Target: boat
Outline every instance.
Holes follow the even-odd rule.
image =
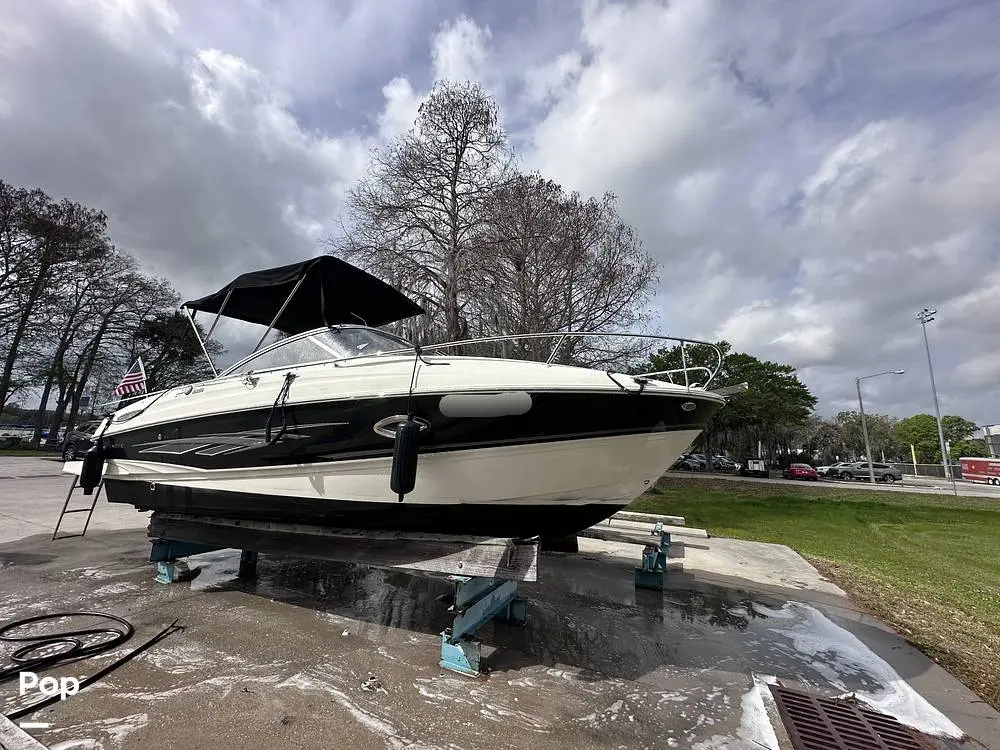
[[[632,375],[556,363],[556,350],[568,337],[609,335],[562,331],[522,336],[496,336],[420,347],[381,328],[424,313],[420,306],[381,280],[331,255],[244,274],[215,293],[181,306],[193,324],[198,312],[216,316],[201,344],[203,352],[221,316],[268,327],[250,355],[210,379],[144,395],[118,409],[100,426],[79,480],[87,493],[103,479],[109,501],[149,510],[195,516],[405,532],[553,539],[569,536],[613,515],[650,487],[701,432],[726,398],[707,388],[719,365]],[[555,342],[552,354],[543,362],[466,354],[482,343],[545,337]],[[270,331],[279,331],[281,339],[262,347]]]

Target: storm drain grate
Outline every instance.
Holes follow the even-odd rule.
[[[926,750],[930,746],[923,743],[903,725],[894,718],[841,699],[820,697],[805,692],[771,684],[770,689],[795,750]]]

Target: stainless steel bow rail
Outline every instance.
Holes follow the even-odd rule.
[[[411,346],[375,353],[331,358],[307,364],[330,364],[337,366],[372,363],[391,356],[408,355],[418,356],[460,347],[470,347],[487,344],[549,338],[557,340],[544,363],[549,366],[559,366],[555,360],[566,340],[581,338],[615,338],[671,342],[680,348],[681,367],[671,369],[638,373],[631,377],[664,379],[674,385],[708,390],[708,386],[717,376],[725,357],[720,349],[711,342],[665,335],[574,331],[555,331],[551,332],[503,335],[475,338],[416,347]],[[321,328],[286,338],[254,351],[224,372],[216,375],[215,380],[237,377],[252,377],[256,372],[249,374],[240,367],[252,356],[286,344],[297,338],[304,338],[326,329]],[[133,397],[136,401],[144,401],[144,408],[116,413],[113,422],[117,424],[133,418],[152,405],[151,397],[159,398],[173,392],[179,393],[191,388],[191,383]],[[690,364],[691,346],[706,347],[711,354],[711,362],[707,365]],[[385,334],[382,330],[360,325],[337,325],[328,328],[336,330],[370,330]],[[590,365],[579,365],[591,369],[599,369]],[[425,364],[435,364],[432,360],[425,360]],[[110,402],[101,406],[113,406]],[[289,365],[283,369],[293,369]]]
[[[554,331],[550,332],[490,336],[421,346],[420,352],[425,353],[460,347],[471,347],[484,344],[510,342],[522,340],[557,339],[545,363],[552,367],[565,342],[570,339],[589,338],[609,338],[647,340],[670,342],[680,346],[681,368],[639,373],[633,377],[666,377],[668,381],[676,385],[682,384],[674,381],[674,376],[683,377],[683,385],[687,388],[706,388],[717,375],[721,367],[724,357],[720,349],[714,343],[665,335],[629,333],[583,331]],[[711,366],[688,364],[688,349],[690,345],[705,347],[713,354]],[[362,355],[362,357],[372,357],[411,352],[414,349],[400,349],[376,355]],[[692,382],[690,376],[700,372],[704,377],[704,381]],[[352,357],[335,361],[339,363],[362,358]]]

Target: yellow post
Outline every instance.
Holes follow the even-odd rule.
[[[912,460],[914,468],[914,475],[918,474],[917,467],[917,460],[915,452],[914,444],[911,444],[911,452]]]

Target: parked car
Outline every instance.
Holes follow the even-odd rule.
[[[93,444],[93,435],[100,424],[100,420],[94,420],[83,424],[72,430],[67,430],[63,441],[62,456],[62,461],[69,461],[79,459]]]
[[[816,471],[820,476],[839,477],[840,469],[853,465],[853,462],[848,462],[839,462],[829,466],[822,466],[816,467]]]
[[[818,481],[818,473],[816,469],[810,465],[801,463],[793,463],[784,469],[782,473],[783,478],[788,479],[802,479],[812,481]]]
[[[696,454],[684,453],[676,460],[671,469],[675,470],[696,471],[704,470],[705,466],[705,462],[699,459]]]
[[[713,465],[716,470],[725,471],[736,471],[739,467],[738,463],[724,456],[713,456]]]
[[[888,464],[880,463],[872,463],[872,472],[877,481],[889,483],[902,480],[902,473],[899,469]],[[844,467],[840,467],[838,470],[840,478],[849,479],[860,479],[867,480],[869,477],[869,464],[866,462],[856,462]]]

